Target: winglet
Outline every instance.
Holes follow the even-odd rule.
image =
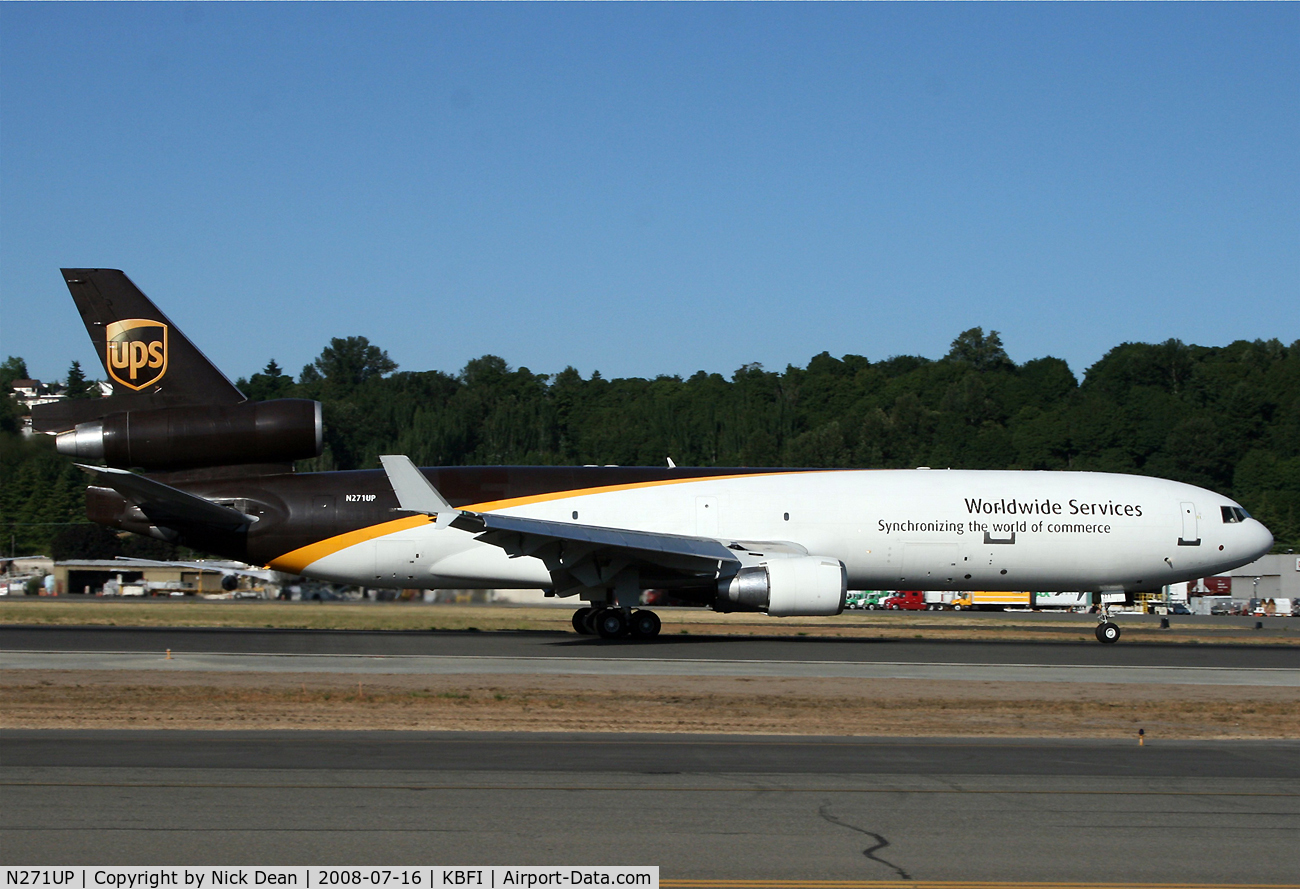
[[[440,528],[450,524],[459,514],[428,480],[406,455],[384,455],[379,457],[402,510],[438,516],[434,524]]]

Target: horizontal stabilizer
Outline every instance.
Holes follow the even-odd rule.
[[[165,527],[200,526],[222,530],[237,531],[250,525],[256,518],[154,480],[120,469],[75,464],[81,469],[93,476],[97,485],[113,489],[139,508],[154,524]]]
[[[117,559],[137,565],[141,564],[174,568],[185,568],[201,572],[211,572],[225,575],[244,576],[269,582],[278,582],[282,579],[297,576],[269,569],[257,569],[238,563],[225,562],[219,563],[196,561],[167,561],[147,559],[139,557],[118,556]]]

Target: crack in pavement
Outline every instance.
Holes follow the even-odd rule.
[[[876,852],[890,845],[889,841],[879,834],[845,822],[837,818],[829,813],[830,803],[826,802],[819,807],[818,814],[825,821],[854,831],[870,837],[876,841],[876,845],[863,850],[862,854],[868,859],[884,865],[897,873],[901,880],[912,880],[911,875],[902,868],[877,856]]]

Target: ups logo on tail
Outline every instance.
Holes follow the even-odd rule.
[[[166,373],[168,361],[168,327],[160,322],[142,319],[130,319],[110,323],[106,329],[106,367],[113,380],[133,390],[141,390],[159,381]]]

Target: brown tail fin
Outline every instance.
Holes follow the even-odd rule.
[[[133,283],[122,271],[111,269],[61,269],[64,277],[114,391],[110,398],[81,401],[69,400],[33,408],[33,427],[42,432],[61,432],[85,421],[114,413],[176,406],[236,404],[247,399]]]

